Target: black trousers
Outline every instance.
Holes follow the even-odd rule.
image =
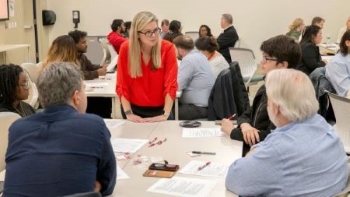
[[[163,108],[164,110],[164,106],[156,107],[150,107],[138,106],[133,104],[129,104],[131,105],[131,109],[133,113],[134,114],[143,118],[159,116],[164,114]],[[125,116],[124,110],[121,104],[121,108],[122,116],[125,120],[126,118],[126,114]],[[170,113],[168,120],[174,120],[174,117],[172,113]]]
[[[88,97],[87,100],[88,101],[86,113],[92,113],[101,116],[102,118],[106,118],[110,119],[111,118],[112,108],[112,102],[111,98],[105,97]]]
[[[179,103],[179,120],[191,120],[207,118],[207,107],[199,107],[195,105],[191,104],[183,104]]]

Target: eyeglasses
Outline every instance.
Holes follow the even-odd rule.
[[[24,82],[26,83],[20,84],[19,85],[19,86],[24,88],[25,89],[29,89],[30,87],[30,85],[28,81]]]
[[[154,35],[152,34],[156,35],[160,34],[161,30],[160,28],[157,28],[152,31],[147,31],[145,32],[139,31],[137,32],[145,35],[145,36],[150,37]]]
[[[263,62],[272,61],[278,61],[278,59],[269,57],[267,56],[263,56]]]

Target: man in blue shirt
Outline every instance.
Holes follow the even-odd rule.
[[[276,126],[275,130],[269,134],[265,140],[253,146],[247,156],[236,161],[230,166],[226,179],[226,188],[235,193],[242,196],[313,196],[317,197],[324,196],[333,196],[345,188],[347,182],[348,174],[347,157],[345,153],[343,145],[335,131],[321,116],[317,114],[318,107],[318,103],[315,97],[315,90],[308,76],[301,72],[293,69],[277,69],[267,73],[266,84],[266,89],[268,100],[268,106],[267,108],[270,119]]]
[[[21,119],[13,123],[9,130],[9,142],[6,157],[6,173],[4,191],[4,197],[21,196],[59,196],[94,191],[100,191],[102,195],[108,195],[113,192],[116,182],[116,162],[110,140],[110,133],[102,119],[95,115],[85,113],[87,102],[81,71],[76,65],[69,63],[54,63],[43,70],[38,79],[38,86],[39,96],[42,106],[46,108],[43,112]]]
[[[173,41],[177,49],[178,57],[182,60],[179,66],[178,77],[178,82],[179,90],[182,91],[182,95],[180,99],[179,112],[179,120],[191,120],[203,118],[207,118],[207,111],[209,96],[212,88],[215,82],[215,78],[213,73],[209,62],[205,56],[199,51],[194,49],[194,43],[191,37],[184,35],[176,37]]]
[[[345,97],[349,96],[348,95],[348,92],[350,88],[350,30],[347,30],[342,37],[342,38],[339,45],[340,46],[339,53],[335,55],[327,65],[325,68],[326,68],[326,77],[330,82],[336,91],[338,95]]]

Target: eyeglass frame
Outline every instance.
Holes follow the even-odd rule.
[[[139,31],[137,31],[138,33],[143,34],[147,37],[152,37],[154,33],[154,35],[159,35],[161,32],[161,28],[158,27],[152,31],[150,30],[145,32]]]
[[[272,61],[277,61],[275,62],[279,63],[279,60],[276,58],[272,58],[268,56],[263,56],[263,62]]]

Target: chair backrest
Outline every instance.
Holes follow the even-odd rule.
[[[240,67],[244,82],[247,84],[245,85],[249,84],[249,83],[252,78],[254,74],[257,69],[257,65],[254,53],[251,49],[242,48],[238,48],[230,47],[229,49],[232,61],[236,61],[239,63]]]
[[[100,64],[103,57],[103,50],[101,44],[101,42],[106,42],[106,36],[88,36],[86,37],[88,48],[87,52],[85,54],[88,59],[94,64]]]
[[[37,83],[37,79],[39,75],[39,72],[40,68],[36,65],[38,64],[32,63],[22,63],[20,66],[25,70],[26,70],[30,78],[33,83]]]
[[[350,126],[349,117],[348,119],[350,112],[350,99],[328,92],[328,95],[333,108],[334,113],[336,121],[336,123],[334,126],[335,129],[344,145],[345,151],[350,154]]]
[[[241,38],[239,38],[236,42],[234,46],[234,48],[239,48],[241,43]]]
[[[10,112],[0,112],[0,171],[3,171],[5,168],[6,163],[5,162],[5,156],[8,144],[8,130],[12,123],[16,120],[20,118],[22,118],[18,114]]]
[[[39,105],[38,98],[39,93],[38,92],[36,84],[34,83],[33,82],[29,76],[28,72],[25,72],[28,76],[29,90],[29,95],[28,99],[24,100],[24,102],[28,103],[30,105],[35,109],[38,109]]]
[[[106,62],[108,65],[111,61],[111,55],[110,50],[107,43],[105,42],[101,42],[101,46],[103,51],[103,56],[101,61],[101,65]]]
[[[118,54],[115,50],[113,46],[109,43],[107,43],[107,46],[109,49],[111,57],[111,61],[108,66],[107,68],[107,72],[114,72],[117,65],[118,59]]]
[[[197,31],[189,31],[184,33],[186,34],[185,35],[189,36],[193,39],[194,43],[199,37],[199,32]]]

